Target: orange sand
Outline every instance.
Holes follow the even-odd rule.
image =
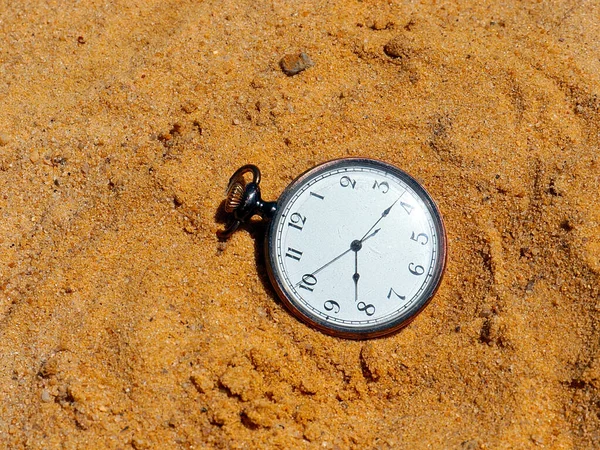
[[[405,449],[598,448],[600,444],[600,134],[600,3],[576,1],[466,2],[313,1],[211,1],[77,2],[0,0],[0,447],[11,449],[151,449],[224,448]],[[350,155],[370,156],[397,165],[421,180],[438,202],[447,224],[450,251],[445,281],[432,303],[409,327],[392,337],[362,342],[339,340],[314,331],[290,316],[269,286],[261,253],[263,228],[256,223],[220,245],[214,234],[220,227],[217,211],[230,174],[242,164],[255,162],[263,171],[263,197],[273,200],[297,174],[323,161]],[[282,73],[278,63],[284,55],[305,50],[315,65],[292,78]]]

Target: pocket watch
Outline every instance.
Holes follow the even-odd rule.
[[[237,170],[230,179],[224,209],[230,220],[226,229],[218,233],[219,239],[226,239],[242,224],[257,214],[269,222],[265,238],[265,259],[269,277],[276,292],[289,311],[299,319],[323,332],[343,338],[362,339],[383,336],[397,331],[408,324],[429,302],[440,285],[445,267],[446,255],[446,234],[440,211],[424,187],[407,173],[387,163],[368,158],[344,158],[323,163],[303,173],[286,188],[275,203],[262,200],[259,186],[261,174],[255,165],[246,165]]]

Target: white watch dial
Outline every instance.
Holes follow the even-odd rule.
[[[440,216],[434,203],[422,187],[404,172],[378,161],[363,159],[342,159],[318,166],[300,177],[281,196],[268,236],[268,253],[271,279],[284,300],[296,315],[326,331],[348,337],[363,337],[384,334],[402,326],[426,305],[440,282],[445,260],[445,235]]]

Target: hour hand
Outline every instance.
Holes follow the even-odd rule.
[[[363,243],[370,238],[376,235],[381,229],[382,228],[377,228],[379,229],[374,230],[371,234],[362,239],[360,242]]]
[[[352,250],[355,252],[355,272],[352,277],[354,281],[355,291],[355,302],[358,302],[358,283],[360,276],[358,272],[358,252],[360,249],[360,247]]]

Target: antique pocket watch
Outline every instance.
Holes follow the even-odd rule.
[[[227,228],[217,234],[225,240],[241,225],[256,214],[270,221],[265,239],[266,264],[270,279],[281,300],[296,317],[326,333],[344,338],[361,339],[382,336],[396,331],[408,324],[430,302],[441,281],[446,261],[446,236],[442,217],[433,199],[418,182],[402,170],[381,161],[363,158],[343,158],[323,163],[303,173],[287,187],[276,202],[264,202],[259,194],[260,172],[255,165],[246,165],[237,170],[230,180],[224,207],[231,220]]]

